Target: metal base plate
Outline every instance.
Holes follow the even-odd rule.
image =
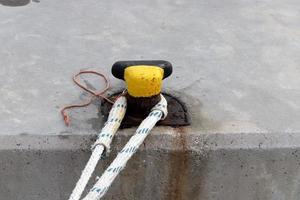
[[[166,99],[168,103],[168,113],[167,117],[163,120],[160,121],[156,124],[159,126],[173,126],[171,127],[185,126],[190,125],[190,117],[184,104],[181,102],[176,98],[168,94],[164,93],[162,93]],[[120,127],[121,129],[139,126],[142,121],[145,117],[134,117],[127,114],[126,114],[122,122]],[[112,106],[113,105],[106,101],[104,101],[101,106],[101,111],[104,116],[105,121],[106,120],[108,116],[110,110]],[[121,93],[116,94],[111,96],[112,98],[117,96]]]

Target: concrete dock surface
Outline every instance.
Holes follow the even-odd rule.
[[[163,91],[178,97],[187,107],[191,117],[191,126],[177,128],[165,127],[155,127],[140,149],[114,183],[104,199],[111,200],[253,200],[298,200],[300,195],[300,22],[300,0],[261,0],[257,1],[245,0],[182,0],[140,1],[128,0],[122,1],[72,0],[0,0],[0,192],[0,200],[60,200],[68,198],[91,152],[90,147],[104,123],[100,108],[101,102],[95,100],[89,107],[70,110],[71,127],[65,126],[59,112],[63,105],[85,101],[89,95],[74,85],[71,79],[76,72],[86,69],[97,70],[107,75],[112,83],[108,95],[124,89],[124,82],[114,78],[110,72],[112,64],[119,60],[146,59],[165,59],[173,64],[173,74],[163,82]],[[100,162],[88,188],[95,182],[95,177],[100,175],[136,130],[132,128],[119,131],[112,144],[112,152],[109,158]],[[103,83],[100,79],[83,76],[84,83],[92,88],[101,89]]]

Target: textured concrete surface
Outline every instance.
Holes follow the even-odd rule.
[[[298,200],[300,193],[299,178],[300,168],[300,134],[288,134],[284,133],[268,135],[258,133],[244,134],[191,134],[184,129],[174,129],[168,131],[163,135],[156,132],[144,143],[136,155],[129,162],[126,168],[116,180],[104,199],[110,200],[114,199],[137,200],[143,199],[148,200],[158,199],[167,200],[187,200],[191,199],[200,200],[241,200],[251,200],[255,199],[262,200]],[[18,137],[12,136],[0,136],[2,145],[0,149],[0,189],[1,199],[32,200],[56,200],[67,199],[85,164],[90,154],[89,145],[95,137],[86,135],[60,136],[34,136],[22,135]],[[114,140],[112,153],[110,159],[101,161],[96,170],[97,174],[101,174],[105,168],[109,164],[116,154],[127,141],[132,133],[128,132],[120,135]],[[94,183],[95,175],[90,183]]]
[[[74,86],[71,80],[71,75],[82,69],[96,69],[108,75],[112,83],[111,93],[122,89],[123,83],[110,76],[110,67],[116,60],[133,59],[166,59],[174,64],[174,74],[164,82],[164,90],[178,97],[185,102],[191,113],[192,125],[183,129],[156,128],[139,154],[133,158],[108,195],[107,199],[256,199],[294,200],[299,196],[299,166],[298,159],[300,124],[300,2],[295,0],[263,0],[259,1],[241,0],[149,1],[98,1],[94,0],[74,1],[43,0],[39,1],[21,0],[0,0],[0,159],[0,199],[50,200],[66,199],[89,155],[88,147],[103,124],[97,100],[87,108],[71,111],[72,126],[68,128],[64,126],[58,111],[62,105],[82,101],[88,96]],[[120,132],[114,143],[115,153],[135,130],[131,129]],[[91,87],[101,88],[99,81],[85,77],[84,82]]]

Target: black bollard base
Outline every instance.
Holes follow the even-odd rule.
[[[129,127],[139,126],[142,121],[147,117],[150,112],[152,107],[160,101],[160,95],[153,96],[148,98],[136,98],[126,94],[127,102],[127,109],[126,114],[121,124],[120,128],[131,128]],[[174,127],[185,126],[190,125],[190,118],[185,105],[176,98],[168,94],[162,93],[166,99],[168,103],[168,114],[166,118],[162,120],[157,123],[158,126],[170,126]],[[104,101],[101,106],[101,113],[104,115],[105,121],[107,118],[110,110],[112,106],[108,101]],[[111,98],[118,96],[120,93],[111,96]]]

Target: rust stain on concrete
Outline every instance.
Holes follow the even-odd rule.
[[[168,200],[184,200],[185,198],[185,193],[187,185],[187,179],[189,164],[189,155],[187,145],[187,133],[185,128],[183,127],[178,127],[180,128],[175,128],[176,132],[176,136],[173,144],[176,151],[171,153],[170,152],[169,167],[169,182],[166,188],[166,194],[165,199]]]

